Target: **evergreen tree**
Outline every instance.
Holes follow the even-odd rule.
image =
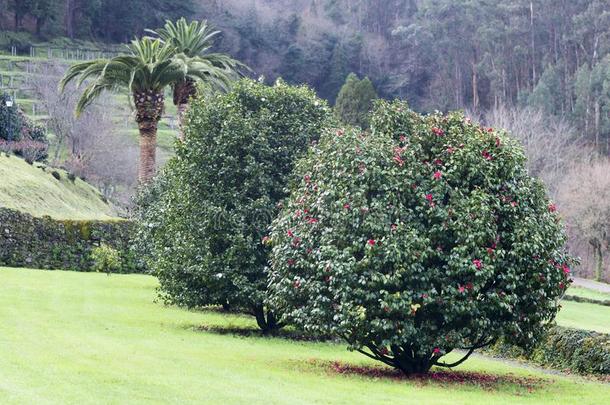
[[[335,106],[335,112],[339,119],[346,124],[351,125],[358,126],[364,129],[368,129],[369,125],[368,113],[371,111],[374,99],[378,98],[374,87],[368,76],[361,80],[354,73],[350,73],[347,77],[346,81],[338,95]]]

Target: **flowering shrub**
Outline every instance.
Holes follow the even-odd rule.
[[[460,114],[419,116],[400,103],[379,102],[373,115],[371,136],[349,131],[325,134],[320,143],[296,167],[301,178],[271,229],[273,271],[270,277],[269,304],[306,332],[338,335],[347,341],[350,348],[408,373],[425,372],[433,365],[452,367],[464,361],[473,351],[504,337],[507,341],[524,346],[534,342],[558,311],[558,300],[569,283],[571,259],[564,250],[564,229],[540,182],[527,175],[522,148],[506,134],[471,123]],[[443,362],[442,357],[456,349],[466,350],[463,359],[452,363]]]
[[[141,236],[151,253],[149,261],[159,278],[164,298],[169,302],[187,306],[219,305],[236,307],[252,313],[263,331],[279,327],[273,314],[265,310],[263,303],[266,291],[269,247],[263,243],[263,238],[278,209],[277,204],[286,196],[285,189],[296,158],[303,154],[310,143],[317,138],[330,119],[331,113],[325,102],[317,98],[314,92],[305,87],[294,87],[281,82],[272,87],[250,80],[242,80],[230,93],[194,101],[185,119],[185,141],[177,146],[177,157],[171,161],[160,178],[143,197],[143,209],[140,213],[142,226]]]

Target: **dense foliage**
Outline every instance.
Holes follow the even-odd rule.
[[[344,124],[358,126],[364,129],[368,129],[369,125],[369,118],[371,110],[373,106],[373,102],[377,97],[374,87],[368,77],[361,80],[352,72],[347,78],[337,97],[334,109],[338,117]]]
[[[555,326],[549,329],[535,346],[526,350],[508,344],[502,340],[487,349],[486,352],[503,357],[514,357],[526,359],[542,366],[579,373],[592,374],[610,375],[610,335],[596,332]]]
[[[46,159],[48,150],[48,141],[46,136],[46,132],[43,127],[33,122],[23,113],[15,102],[10,96],[5,93],[0,93],[0,151],[14,153],[22,157],[31,164],[32,162]]]
[[[155,270],[161,284],[161,290],[167,301],[186,306],[221,305],[241,308],[255,315],[261,329],[272,329],[278,326],[272,313],[266,312],[263,305],[267,281],[268,248],[262,240],[278,209],[277,204],[286,196],[285,190],[294,162],[320,134],[332,119],[330,109],[307,87],[292,87],[280,81],[271,87],[251,80],[242,80],[229,93],[216,95],[210,99],[195,99],[185,118],[185,142],[177,144],[176,157],[170,161],[161,177],[144,198],[142,217],[143,240],[149,242],[151,268]]]
[[[56,220],[49,217],[38,218],[22,212],[0,208],[0,266],[37,268],[46,269],[61,269],[79,271],[96,271],[98,262],[92,254],[99,244],[104,244],[118,252],[119,263],[114,265],[112,271],[120,273],[137,273],[145,271],[142,264],[131,248],[134,229],[133,223],[121,220],[108,221],[90,220]]]
[[[460,114],[419,116],[400,102],[379,102],[372,120],[372,136],[348,130],[325,134],[317,147],[298,164],[299,181],[272,228],[272,273],[270,281],[270,305],[305,330],[314,333],[332,333],[347,340],[349,347],[407,372],[425,372],[433,365],[453,367],[467,358],[474,350],[493,343],[499,337],[524,346],[534,341],[557,313],[559,298],[568,284],[572,260],[564,250],[565,237],[562,224],[541,183],[527,175],[522,148],[505,133],[476,125]],[[440,359],[455,348],[468,351],[462,360],[449,364]]]

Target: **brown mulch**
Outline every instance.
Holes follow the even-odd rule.
[[[486,390],[497,390],[508,385],[515,385],[522,389],[532,392],[536,389],[553,382],[546,379],[531,377],[516,376],[512,374],[489,374],[480,372],[468,371],[433,370],[425,374],[416,374],[406,375],[399,370],[388,367],[372,366],[360,366],[334,361],[327,361],[311,360],[310,363],[321,366],[332,373],[346,375],[355,375],[378,379],[385,379],[399,381],[410,381],[422,385],[436,384],[445,385],[468,385],[482,388]]]

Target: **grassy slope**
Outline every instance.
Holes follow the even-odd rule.
[[[482,357],[473,358],[458,368],[492,373],[536,376],[549,381],[532,393],[513,385],[503,385],[492,391],[466,385],[421,384],[333,374],[310,363],[311,359],[344,361],[359,364],[371,362],[359,355],[347,352],[342,345],[294,342],[282,339],[246,338],[197,331],[193,328],[203,325],[253,326],[252,319],[240,316],[190,312],[153,303],[156,280],[148,276],[106,276],[101,274],[0,269],[0,403],[66,403],[118,403],[303,404],[323,403],[368,404],[378,403],[483,404],[601,404],[610,396],[610,386],[576,377],[548,375],[532,369]]]
[[[14,156],[8,157],[4,154],[0,154],[0,206],[24,211],[36,216],[48,215],[58,219],[105,219],[117,216],[115,210],[110,206],[102,201],[100,193],[93,187],[84,181],[77,179],[73,182],[69,180],[66,171],[48,168],[44,171],[37,166],[27,164],[24,160]],[[62,177],[58,182],[51,174],[51,170],[57,170]]]

